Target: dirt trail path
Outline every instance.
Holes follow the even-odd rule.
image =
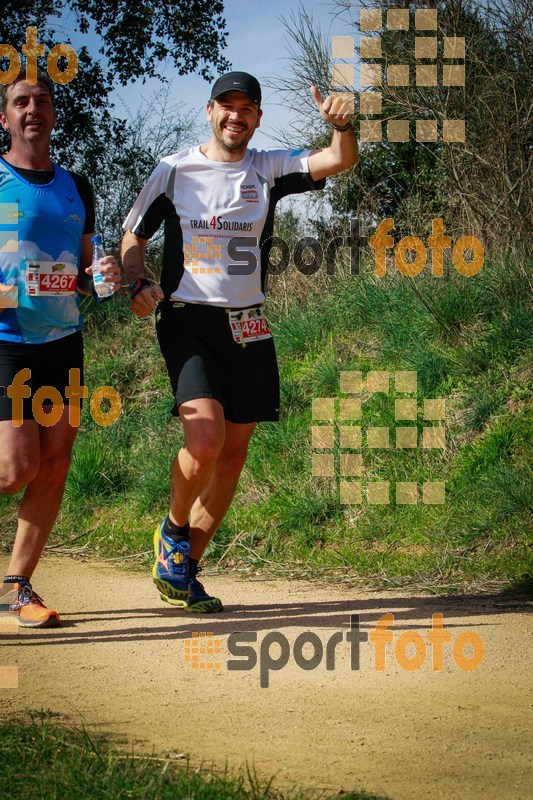
[[[45,558],[35,577],[35,587],[62,614],[62,629],[1,633],[0,666],[18,665],[19,689],[0,689],[0,713],[45,707],[127,737],[142,750],[190,754],[193,761],[236,768],[248,761],[263,776],[277,775],[278,784],[382,791],[395,800],[533,798],[528,725],[531,721],[530,622],[523,604],[511,597],[439,598],[390,592],[371,592],[307,583],[214,576],[206,579],[207,587],[225,600],[226,613],[198,619],[161,603],[149,577],[100,564]],[[271,631],[283,632],[292,650],[284,670],[269,672],[269,688],[260,688],[259,665],[248,671],[228,671],[228,634],[245,631],[257,632],[256,652]],[[433,613],[441,613],[453,639],[465,630],[483,637],[484,661],[473,673],[462,670],[455,663],[451,645],[445,644],[443,672],[433,672],[431,650],[427,637]],[[361,632],[370,633],[383,613],[394,613],[394,642],[386,646],[385,672],[374,670],[375,646],[370,642],[360,644],[360,670],[351,669],[350,644],[345,640],[352,612],[360,615]],[[304,631],[313,631],[324,644],[337,631],[345,635],[336,648],[335,670],[326,670],[325,656],[314,670],[300,670],[293,656],[293,642]],[[398,665],[394,650],[401,632],[419,632],[428,648],[422,668],[409,672]],[[205,667],[193,669],[186,657],[194,633],[212,632],[220,645],[220,654],[198,654]],[[313,655],[310,643],[301,652],[306,659]],[[277,658],[281,649],[272,643],[271,656]]]

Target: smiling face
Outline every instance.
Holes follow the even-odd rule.
[[[48,147],[50,136],[56,120],[56,115],[52,98],[47,86],[39,82],[32,86],[24,80],[20,80],[9,86],[6,95],[7,102],[4,111],[0,113],[0,123],[4,129],[9,130],[11,137],[11,149],[39,149],[43,147]]]
[[[259,126],[262,112],[255,103],[242,92],[236,91],[231,91],[222,94],[210,103],[207,107],[207,119],[211,124],[214,143],[226,154],[230,154],[239,158],[243,157],[247,146],[255,131]]]

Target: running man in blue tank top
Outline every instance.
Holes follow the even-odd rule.
[[[39,73],[35,84],[28,84],[24,68],[11,84],[0,86],[0,125],[11,134],[10,150],[0,158],[0,493],[11,494],[24,490],[20,506],[14,546],[0,593],[0,609],[16,617],[20,626],[53,627],[59,625],[59,614],[47,608],[32,588],[30,580],[59,511],[79,421],[69,419],[69,370],[77,368],[83,386],[83,349],[79,295],[90,293],[91,236],[94,232],[94,205],[92,191],[86,179],[51,162],[49,150],[51,132],[56,121],[53,84],[47,75]],[[116,291],[120,286],[120,269],[112,255],[101,261],[105,279]],[[34,415],[33,396],[43,387],[50,387],[62,397],[62,405],[56,406],[41,391],[38,415]],[[17,379],[29,396],[14,400],[13,386]],[[46,421],[47,413],[58,421]]]

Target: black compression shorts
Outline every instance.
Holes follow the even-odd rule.
[[[69,384],[69,369],[74,368],[80,369],[80,384],[83,385],[83,341],[81,331],[59,339],[41,344],[28,344],[0,341],[0,420],[11,420],[13,416],[12,401],[7,394],[7,387],[12,383],[15,376],[21,369],[30,368],[31,375],[26,382],[31,390],[31,397],[22,399],[23,419],[34,419],[32,400],[34,393],[40,388],[49,386],[58,390],[62,397],[64,405],[70,402],[65,395],[65,389]],[[52,402],[45,399],[44,404]]]
[[[231,330],[228,309],[212,306],[165,301],[158,307],[157,333],[161,351],[165,359],[176,403],[173,412],[177,416],[179,405],[193,399],[202,398],[214,398],[220,402],[224,410],[225,420],[236,423],[246,423],[263,421],[277,421],[279,417],[279,378],[273,339],[268,338],[247,342],[245,346],[235,341]]]

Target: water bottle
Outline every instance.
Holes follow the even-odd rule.
[[[100,259],[104,258],[106,254],[102,245],[102,239],[100,235],[94,235],[91,239],[93,245],[92,272],[94,287],[95,291],[99,298],[105,298],[111,296],[114,291],[111,284],[104,281],[104,276],[100,271]]]

